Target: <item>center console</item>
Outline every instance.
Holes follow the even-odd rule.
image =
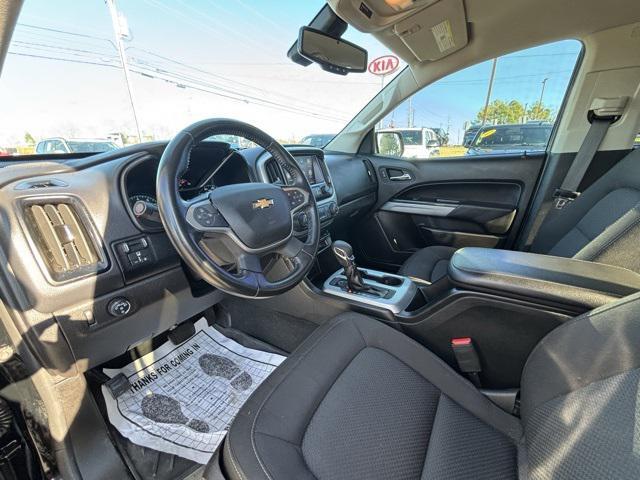
[[[335,272],[324,283],[323,291],[328,294],[352,300],[388,310],[395,314],[402,312],[410,305],[417,293],[417,285],[407,277],[400,276],[363,268],[359,268],[365,287],[362,291],[349,290],[347,277],[342,269]]]
[[[523,368],[531,350],[552,330],[574,317],[640,291],[640,275],[624,268],[567,258],[486,248],[461,248],[454,254],[449,264],[447,276],[433,283],[357,267],[349,250],[341,252],[345,246],[334,242],[340,249],[334,253],[342,268],[328,277],[322,285],[323,294],[341,302],[345,308],[381,318],[421,343],[454,368],[459,366],[453,347],[455,341],[465,341],[473,344],[480,362],[479,378],[483,388],[504,389],[518,387]]]
[[[337,261],[343,268],[335,272],[324,282],[323,289],[325,293],[386,310],[398,314],[406,309],[412,302],[418,293],[416,284],[407,277],[361,268],[356,265],[352,247],[344,241],[335,241],[332,245],[332,250]]]

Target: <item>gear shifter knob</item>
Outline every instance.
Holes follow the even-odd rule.
[[[347,279],[347,287],[349,291],[362,291],[367,289],[363,281],[361,274],[356,265],[352,247],[349,243],[337,240],[332,243],[332,250],[338,262],[344,269],[344,274]]]
[[[332,245],[332,250],[338,262],[346,269],[350,264],[355,263],[355,260],[352,247],[349,243],[339,240],[335,240]]]

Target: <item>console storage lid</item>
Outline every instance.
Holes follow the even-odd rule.
[[[539,302],[589,310],[640,290],[640,275],[624,268],[568,258],[513,251],[470,247],[458,250],[453,256],[448,269],[450,280],[458,287],[512,297],[522,298]]]

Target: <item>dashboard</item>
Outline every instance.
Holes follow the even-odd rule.
[[[9,317],[17,332],[30,346],[49,370],[64,376],[70,375],[70,368],[90,369],[127,351],[130,347],[204,311],[223,298],[224,294],[194,277],[184,266],[164,231],[157,212],[155,185],[158,164],[166,143],[157,142],[138,145],[93,156],[62,161],[33,161],[0,167],[0,199],[2,228],[0,232],[0,284],[4,309],[0,309],[0,315]],[[312,186],[320,215],[323,239],[330,243],[329,233],[340,222],[350,225],[358,212],[364,213],[374,203],[377,186],[364,159],[351,155],[327,155],[322,150],[303,146],[288,146]],[[285,169],[261,148],[234,150],[227,143],[203,142],[193,150],[179,181],[180,193],[186,200],[214,188],[235,183],[260,181],[286,185],[296,173]],[[47,235],[46,219],[53,222],[62,218],[64,225],[53,226],[60,231],[71,229],[80,254],[70,263],[59,255],[70,245],[61,245],[56,255],[51,255],[51,235]],[[296,217],[295,235],[305,236],[304,219]],[[62,341],[41,341],[43,334]],[[141,214],[135,206],[146,209]]]
[[[188,200],[216,187],[237,183],[251,182],[251,178],[247,165],[242,156],[227,143],[219,142],[203,142],[192,150],[186,166],[178,182],[180,192],[183,199]],[[134,223],[143,230],[161,230],[162,228],[158,212],[155,185],[155,179],[158,167],[159,157],[151,156],[129,164],[123,173],[122,189],[125,199],[130,209]]]

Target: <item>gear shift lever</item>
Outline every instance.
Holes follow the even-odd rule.
[[[332,250],[338,262],[344,269],[344,274],[347,279],[347,287],[349,291],[362,291],[367,290],[360,273],[355,262],[353,251],[353,249],[349,243],[337,240],[332,243]]]

